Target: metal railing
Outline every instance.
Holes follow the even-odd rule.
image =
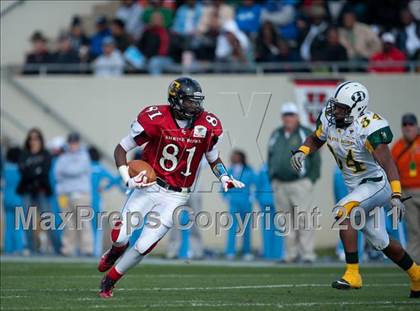
[[[390,72],[396,69],[411,73],[420,73],[420,61],[406,61],[402,62],[388,61],[371,63],[367,61],[347,61],[345,62],[288,62],[266,63],[227,63],[229,62],[194,63],[190,66],[184,66],[178,63],[172,63],[163,67],[163,73],[185,74],[190,73],[202,74],[235,73],[261,74],[272,73],[331,73],[368,72],[371,67],[380,69],[387,68]],[[40,75],[61,74],[84,74],[86,75],[95,74],[95,64],[81,63],[79,64],[36,64],[14,65],[7,65],[8,69],[15,74],[36,74]],[[124,74],[148,74],[149,70],[147,65],[140,69],[136,69],[127,65],[123,69]],[[112,70],[117,68],[113,66],[101,67],[101,69],[107,69]]]

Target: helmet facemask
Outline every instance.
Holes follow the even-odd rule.
[[[192,96],[185,96],[182,98],[178,98],[173,104],[171,102],[175,118],[182,120],[191,120],[199,116],[204,110],[203,106],[204,96],[203,94],[198,92]]]
[[[345,128],[351,125],[354,120],[354,116],[352,115],[352,111],[354,107],[350,107],[342,103],[339,103],[336,98],[331,98],[327,101],[325,113],[329,126],[334,125],[338,128]]]

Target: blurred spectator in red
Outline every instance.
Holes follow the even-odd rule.
[[[118,49],[122,52],[123,52],[128,48],[130,44],[130,40],[129,37],[125,31],[125,26],[124,22],[120,19],[116,18],[115,20],[114,18],[111,24],[111,32],[117,48]]]
[[[234,20],[235,13],[233,7],[227,4],[226,4],[224,0],[214,0],[208,5],[204,7],[201,19],[197,30],[201,33],[206,33],[210,28],[214,26],[214,18],[217,18],[219,30],[223,27],[225,23]]]
[[[366,60],[370,58],[373,54],[380,51],[381,47],[381,43],[379,38],[375,32],[367,25],[357,21],[355,13],[351,11],[348,11],[343,14],[342,22],[344,26],[339,29],[339,35],[340,43],[346,48],[349,59],[356,60]]]
[[[310,13],[311,23],[303,41],[300,47],[300,55],[303,60],[308,61],[321,58],[317,55],[313,55],[319,53],[319,48],[325,43],[326,37],[326,31],[328,27],[328,23],[326,21],[326,10],[321,6],[315,5],[311,7]]]
[[[123,21],[125,25],[125,30],[130,37],[135,41],[136,41],[140,38],[143,31],[144,27],[142,20],[143,9],[136,0],[121,0],[121,5],[118,9],[115,16],[119,19]]]
[[[235,21],[232,20],[224,25],[222,31],[217,40],[217,44],[215,53],[218,61],[226,62],[241,63],[250,63],[250,43],[248,38],[238,27]]]
[[[268,0],[264,5],[261,14],[261,21],[269,21],[273,23],[277,28],[278,33],[286,40],[295,40],[298,35],[298,31],[295,18],[296,16],[296,6],[298,2],[297,0],[286,0],[282,1],[272,0]]]
[[[161,74],[163,70],[172,64],[172,60],[169,55],[170,51],[170,38],[168,30],[164,26],[164,20],[162,14],[158,12],[153,13],[150,20],[150,24],[147,26],[139,43],[139,48],[148,60],[149,72],[154,75]]]
[[[327,31],[327,40],[325,46],[321,49],[319,54],[320,58],[315,60],[328,61],[344,61],[348,60],[347,52],[343,45],[339,41],[339,35],[337,27],[330,27]]]
[[[96,19],[96,32],[91,39],[91,47],[90,51],[93,58],[95,58],[101,54],[102,52],[102,43],[104,39],[112,35],[108,25],[108,21],[106,17],[105,16],[101,16]]]
[[[89,38],[86,35],[83,29],[83,27],[81,19],[78,16],[74,16],[72,20],[70,28],[70,39],[71,45],[73,50],[77,51],[79,54],[80,59],[83,61],[87,61],[88,57],[90,42]]]
[[[237,7],[236,12],[236,22],[240,30],[247,34],[249,36],[255,38],[258,32],[260,27],[261,5],[255,2],[255,0],[242,0],[241,4]]]
[[[169,28],[171,26],[173,17],[173,12],[172,10],[168,8],[163,6],[163,1],[161,0],[149,0],[149,6],[146,7],[143,13],[142,19],[144,23],[148,25],[152,22],[152,17],[156,12],[160,13],[163,19],[163,25],[165,28]]]
[[[98,57],[94,62],[94,72],[96,76],[108,77],[109,76],[118,76],[122,75],[124,68],[125,62],[123,57],[120,51],[116,48],[114,39],[110,36],[104,39],[102,44],[103,48],[103,54]]]
[[[404,64],[406,57],[403,52],[395,47],[395,36],[391,33],[383,33],[381,37],[382,41],[382,51],[374,54],[370,59],[369,68],[369,72],[388,73],[398,73],[405,72],[405,68]]]
[[[41,31],[35,31],[31,37],[32,50],[26,57],[24,71],[26,73],[35,73],[39,72],[39,65],[43,65],[48,64],[52,62],[52,56],[48,49],[47,44],[47,40],[44,36]]]
[[[419,53],[420,49],[420,23],[415,20],[413,16],[408,9],[403,9],[400,14],[402,25],[397,37],[397,43],[398,48],[404,52],[410,59],[415,59]]]
[[[66,33],[62,33],[58,39],[58,49],[53,55],[53,63],[58,64],[76,64],[80,63],[80,59],[78,53],[72,48],[71,43],[70,35]],[[73,72],[78,70],[78,68],[66,68],[54,68],[54,72],[60,71],[60,73]]]
[[[41,220],[49,216],[45,213],[51,213],[51,207],[48,198],[52,193],[49,174],[51,166],[51,157],[44,144],[44,140],[41,130],[34,128],[28,132],[25,142],[23,151],[20,156],[19,161],[19,169],[21,178],[17,187],[17,193],[22,195],[26,217],[30,211],[31,207],[36,207],[35,219],[39,213]],[[26,236],[27,248],[32,253],[38,252],[38,232],[36,228],[30,227],[25,230]],[[49,230],[49,239],[56,253],[60,253],[60,241],[56,230]],[[46,249],[46,246],[39,249]]]

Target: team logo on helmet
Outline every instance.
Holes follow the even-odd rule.
[[[354,93],[351,97],[351,98],[355,104],[356,103],[363,101],[366,97],[366,94],[362,91],[358,91]]]

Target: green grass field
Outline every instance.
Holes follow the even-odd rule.
[[[146,264],[133,269],[118,285],[114,292],[114,297],[107,300],[98,299],[97,289],[102,274],[96,272],[94,264],[84,263],[55,263],[1,262],[1,310],[163,310],[276,310],[280,309],[291,310],[364,310],[368,309],[385,310],[420,310],[420,300],[408,298],[409,288],[407,276],[395,267],[379,267],[363,268],[364,286],[361,290],[345,291],[337,291],[330,287],[331,281],[340,276],[342,268],[326,268],[304,267],[300,268],[268,267],[227,267],[190,265],[152,265]]]

